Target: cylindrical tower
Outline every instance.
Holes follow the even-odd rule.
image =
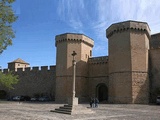
[[[72,64],[73,56],[70,54],[72,54],[74,50],[77,54],[75,57],[76,65],[76,76],[75,85],[76,95],[74,96],[78,97],[80,102],[87,97],[88,93],[88,86],[87,79],[88,73],[88,69],[87,62],[89,57],[91,57],[92,48],[94,43],[92,39],[82,34],[70,33],[64,33],[66,34],[57,35],[55,39],[56,39],[55,44],[57,48],[56,63],[56,94],[55,98],[56,102],[67,102],[67,99],[72,96],[72,91],[73,69]]]
[[[106,30],[106,35],[109,41],[109,101],[113,103],[148,103],[149,101],[149,88],[148,67],[148,51],[149,47],[150,31],[148,24],[144,22],[132,21],[128,21],[124,22],[113,24]]]

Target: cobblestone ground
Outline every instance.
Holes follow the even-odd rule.
[[[160,106],[154,105],[145,105],[125,104],[100,104],[98,108],[89,108],[87,109],[91,109],[96,112],[92,114],[71,115],[62,114],[51,112],[49,111],[54,109],[60,107],[58,106],[63,106],[62,104],[48,103],[30,103],[20,102],[22,103],[16,102],[4,102],[0,101],[0,120],[160,120]],[[81,104],[85,107],[89,107],[89,105],[87,104]]]

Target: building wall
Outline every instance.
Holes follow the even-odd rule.
[[[14,62],[10,62],[9,64],[8,62],[8,67],[10,70],[17,71],[18,68],[23,68],[23,70],[28,67],[29,67],[31,66],[27,63]]]
[[[108,68],[108,56],[103,56],[101,57],[96,57],[90,58],[88,62],[89,64],[89,74],[88,78],[89,82],[88,86],[89,92],[89,97],[96,97],[100,96],[98,94],[98,86],[101,85],[105,85],[107,88],[108,89],[109,85],[109,76],[107,75],[109,75],[108,71],[109,73]],[[107,97],[108,95],[108,90],[106,90],[106,92],[105,90]],[[106,100],[108,100],[107,98]]]
[[[150,56],[150,77],[151,81],[150,88],[151,89],[150,93],[151,95],[150,102],[155,102],[156,100],[156,98],[159,94],[160,96],[160,92],[158,95],[157,91],[158,92],[157,90],[159,89],[160,91],[160,33],[156,34],[155,34],[151,36],[150,44],[150,48],[149,52]]]
[[[77,34],[67,33],[65,34],[57,35],[56,38],[57,55],[56,72],[56,102],[67,102],[68,100],[68,98],[72,97],[73,71],[72,64],[73,56],[70,54],[72,54],[74,50],[77,54],[75,57],[76,63],[76,82],[75,80],[76,88],[76,92],[75,96],[79,98],[79,102],[84,101],[88,96],[87,88],[88,80],[87,82],[88,70],[88,65],[87,60],[88,62],[88,57],[90,57],[90,51],[92,50],[93,44],[93,40],[82,34]],[[63,68],[59,67],[62,66],[63,66]]]
[[[34,67],[31,69],[30,67],[23,70],[23,68],[18,68],[17,71],[13,71],[14,73],[15,74],[19,76],[19,80],[18,84],[17,84],[13,86],[15,88],[12,90],[6,90],[8,94],[8,96],[11,96],[24,95],[28,96],[33,97],[36,95],[43,95],[51,97],[51,99],[54,99],[55,95],[55,66],[50,66],[49,70],[48,67],[49,66],[42,66],[40,71],[39,67]],[[6,69],[5,68],[4,73],[7,73],[8,69]]]
[[[151,90],[151,102],[155,102],[157,95],[158,97],[157,90],[158,89],[160,89],[160,49],[151,49],[150,52],[150,67],[151,65],[150,70],[150,76],[151,82],[150,86]]]
[[[149,103],[149,73],[148,69],[149,65],[149,53],[148,55],[149,46],[150,32],[149,34],[147,33],[143,30],[138,30],[140,31],[132,31],[130,36],[131,42],[131,61],[132,65],[131,69],[132,73],[132,103]]]
[[[132,87],[131,71],[131,58],[130,39],[130,31],[121,31],[123,32],[118,32],[109,38],[109,102],[114,103],[131,103],[132,99]]]
[[[149,44],[150,34],[150,30],[147,24],[147,23],[140,22],[134,21],[127,21],[125,22],[124,22],[113,24],[107,29],[107,36],[109,40],[109,93],[109,101],[115,103],[148,103],[149,101],[149,88],[148,67],[148,54]]]
[[[27,64],[19,63],[15,63],[15,70],[17,70],[19,68],[23,68],[23,70],[28,67],[31,67]],[[9,66],[8,68],[10,68]]]
[[[66,55],[67,49],[67,42],[61,42],[63,43],[59,43],[57,48],[56,55],[57,53],[56,58],[56,100],[57,102],[61,100],[62,98],[66,98],[68,97],[70,93],[71,83],[71,75],[68,75],[68,72],[66,68],[68,68],[66,61],[67,61],[67,53]]]

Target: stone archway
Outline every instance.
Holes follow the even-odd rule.
[[[96,95],[100,102],[104,101],[108,101],[108,90],[107,86],[103,83],[101,83],[97,85],[96,88]]]

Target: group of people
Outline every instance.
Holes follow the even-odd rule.
[[[90,107],[95,108],[93,107],[98,107],[99,100],[96,98],[91,98],[90,103]]]

